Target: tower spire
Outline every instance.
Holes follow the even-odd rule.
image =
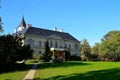
[[[23,15],[22,18],[22,19],[18,27],[18,31],[22,31],[25,27],[26,29],[26,23]]]
[[[22,19],[19,25],[20,28],[20,26],[25,28],[26,27],[26,23],[23,15],[22,18]]]

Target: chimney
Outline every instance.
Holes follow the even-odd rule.
[[[32,27],[32,24],[27,24],[26,28],[27,26],[27,28]]]
[[[60,32],[63,32],[63,29],[60,29]]]
[[[18,31],[22,31],[24,28],[25,27],[19,26],[18,27]]]
[[[54,31],[57,31],[57,27],[54,27]]]

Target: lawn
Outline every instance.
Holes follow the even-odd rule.
[[[120,62],[87,62],[73,61],[69,61],[71,62],[55,63],[40,63],[38,67],[38,71],[37,69],[34,79],[35,80],[120,80]]]
[[[30,69],[32,68],[34,61],[32,60],[28,60],[27,62],[26,60],[26,65],[25,66],[21,66],[21,64],[19,68],[13,67],[13,69],[12,70],[0,73],[0,80],[22,80]]]

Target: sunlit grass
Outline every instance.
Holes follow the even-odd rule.
[[[35,80],[50,80],[48,79],[53,80],[120,80],[120,62],[84,62],[75,61],[71,62],[57,63],[41,63],[39,66],[37,71],[36,72],[35,76]]]

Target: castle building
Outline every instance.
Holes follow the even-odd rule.
[[[23,44],[29,44],[34,51],[34,53],[43,54],[45,53],[45,44],[47,40],[49,45],[49,48],[50,46],[51,50],[61,51],[68,50],[69,48],[70,54],[71,55],[75,55],[79,56],[80,54],[80,41],[79,41],[71,35],[69,33],[63,32],[62,28],[60,31],[57,31],[57,29],[55,26],[54,30],[42,29],[43,28],[34,27],[30,24],[26,24],[24,17],[22,17],[22,19],[18,27],[16,28],[15,29],[14,33],[19,36],[23,36],[26,38],[23,40]]]

